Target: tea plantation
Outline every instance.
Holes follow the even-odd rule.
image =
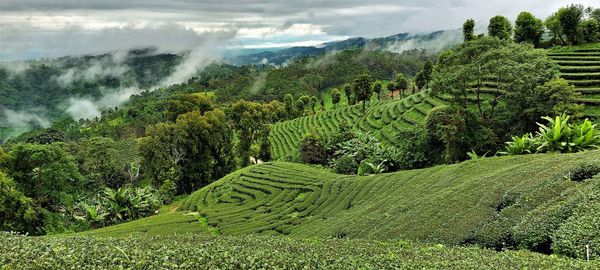
[[[525,245],[534,250],[545,252],[552,251],[576,257],[583,257],[582,250],[586,243],[592,247],[592,257],[600,257],[600,235],[597,230],[587,229],[599,216],[585,207],[594,207],[600,181],[590,178],[599,172],[600,151],[575,154],[552,154],[478,159],[454,165],[368,176],[345,176],[333,174],[321,169],[298,164],[275,162],[253,166],[236,172],[194,193],[182,202],[181,208],[199,213],[215,233],[226,235],[257,233],[329,238],[403,239],[455,245],[473,243],[487,247],[500,249]],[[564,226],[577,227],[582,230],[566,230]]]
[[[577,91],[581,93],[579,101],[585,105],[585,113],[587,117],[596,119],[600,118],[600,44],[594,44],[585,46],[569,48],[569,47],[557,49],[549,52],[548,56],[560,66],[561,77],[569,81],[569,83],[575,86]]]
[[[150,237],[146,236],[136,236],[117,238],[95,238],[78,236],[33,238],[0,233],[0,264],[2,269],[258,269],[592,269],[600,267],[598,263],[588,262],[521,251],[498,252],[476,248],[449,248],[442,245],[428,246],[406,242],[359,240],[322,239],[305,239],[249,235],[243,236],[222,236],[218,237],[194,234]]]

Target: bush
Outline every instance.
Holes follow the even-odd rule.
[[[300,142],[299,150],[300,158],[304,163],[313,164],[325,164],[327,160],[327,152],[320,138],[314,133],[308,133]]]
[[[431,165],[434,161],[430,158],[431,152],[435,153],[434,145],[429,144],[427,132],[422,126],[416,126],[409,129],[400,129],[397,136],[398,145],[396,151],[390,151],[391,157],[388,159],[393,162],[393,166],[398,169],[409,169],[422,168]]]
[[[353,174],[357,172],[358,170],[359,165],[352,156],[348,155],[343,155],[342,157],[336,158],[332,160],[331,165],[335,172],[341,174]]]

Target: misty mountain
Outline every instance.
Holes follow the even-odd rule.
[[[303,46],[280,49],[281,50],[266,50],[261,52],[235,56],[226,58],[228,61],[237,65],[260,64],[267,64],[280,65],[285,64],[291,60],[300,57],[320,55],[329,52],[350,49],[357,49],[364,48],[370,50],[383,50],[400,53],[400,52],[412,49],[424,49],[433,52],[438,52],[461,42],[462,36],[460,30],[448,30],[444,31],[439,31],[427,34],[420,34],[414,35],[406,33],[402,33],[385,37],[369,39],[360,37],[351,38],[341,41],[330,42],[324,43],[318,46]]]

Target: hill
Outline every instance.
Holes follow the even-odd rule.
[[[402,33],[389,36],[369,39],[370,38],[355,37],[339,41],[326,42],[318,46],[302,46],[285,48],[278,50],[267,50],[260,52],[254,52],[247,54],[228,57],[228,61],[234,64],[239,65],[266,64],[283,65],[296,58],[311,56],[316,56],[336,51],[351,49],[383,50],[393,52],[400,53],[407,50],[418,49],[423,49],[433,53],[439,52],[452,46],[458,44],[463,40],[459,30],[446,30],[423,34],[416,34]]]
[[[487,247],[503,248],[527,242],[538,233],[545,233],[547,237],[531,245],[534,250],[544,251],[542,245],[553,245],[553,251],[560,251],[568,241],[572,249],[581,250],[582,234],[560,235],[562,226],[574,226],[575,220],[585,223],[586,217],[575,215],[580,204],[585,205],[588,200],[578,197],[600,185],[597,180],[585,180],[600,172],[598,168],[589,165],[600,163],[600,151],[573,154],[555,154],[486,158],[469,161],[454,165],[446,165],[425,169],[362,177],[338,175],[317,168],[297,164],[276,162],[257,165],[240,170],[190,195],[182,204],[181,210],[197,211],[207,222],[210,227],[222,234],[267,233],[300,236],[382,239],[405,239],[450,244],[477,243]],[[553,211],[565,206],[565,202],[570,202],[569,213],[557,218]],[[529,226],[550,223],[541,232]]]
[[[575,86],[577,91],[581,93],[579,101],[585,105],[585,111],[586,117],[600,119],[600,44],[590,44],[590,45],[570,47],[566,47],[550,50],[548,54],[550,58],[556,62],[560,67],[560,76],[569,81],[569,83]]]

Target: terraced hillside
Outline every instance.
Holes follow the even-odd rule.
[[[460,164],[371,176],[347,176],[330,173],[321,169],[298,164],[277,162],[258,165],[240,170],[194,193],[182,202],[180,210],[197,211],[213,230],[225,235],[256,233],[280,234],[307,237],[311,236],[380,239],[408,239],[449,244],[457,244],[481,240],[493,247],[495,241],[507,241],[497,234],[503,231],[511,235],[518,224],[528,224],[530,218],[545,217],[545,213],[536,212],[542,207],[555,207],[560,201],[599,187],[600,179],[584,181],[570,178],[585,164],[600,164],[600,151],[573,154],[554,154],[488,158],[464,162]],[[542,220],[535,220],[535,224],[547,224]],[[550,233],[552,228],[543,228]]]
[[[585,111],[586,117],[593,118],[597,120],[600,119],[600,44],[597,45],[570,49],[569,48],[557,51],[552,51],[548,53],[549,57],[557,63],[560,67],[561,77],[567,80],[576,87],[577,90],[582,94],[579,101],[585,105]]]
[[[447,99],[431,96],[429,91],[423,91],[400,100],[388,100],[372,103],[364,115],[362,111],[362,105],[348,106],[282,122],[274,125],[271,132],[270,137],[273,159],[279,159],[297,152],[299,142],[304,134],[313,131],[325,136],[338,130],[341,123],[345,123],[356,129],[373,133],[385,144],[394,146],[396,139],[396,133],[399,128],[408,127],[423,122],[428,111],[434,107],[446,104]]]

